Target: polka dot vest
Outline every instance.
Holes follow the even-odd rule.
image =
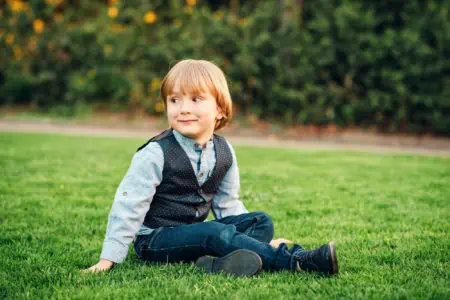
[[[137,151],[141,150],[149,143],[154,141],[158,143],[162,149],[164,157],[163,180],[157,188],[149,210],[144,220],[144,225],[151,228],[156,228],[166,226],[176,226],[186,224],[191,224],[204,221],[206,219],[211,208],[212,200],[221,182],[232,164],[232,155],[226,141],[223,137],[214,134],[213,140],[216,158],[216,165],[211,175],[201,187],[198,182],[191,164],[187,155],[177,141],[173,134],[172,129],[169,129],[154,137],[145,144],[140,147]]]

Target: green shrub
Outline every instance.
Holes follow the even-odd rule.
[[[449,2],[436,0],[393,1],[385,2],[346,0],[324,1],[295,1],[250,1],[232,9],[205,1],[150,1],[96,1],[78,0],[70,4],[55,0],[23,2],[12,0],[0,7],[0,55],[0,103],[33,103],[39,107],[48,108],[54,105],[75,106],[81,103],[108,102],[127,106],[131,109],[143,109],[152,114],[161,113],[163,108],[158,98],[159,84],[169,68],[178,60],[185,58],[199,58],[211,60],[223,68],[229,79],[234,102],[241,111],[254,114],[264,119],[277,119],[292,124],[336,124],[340,126],[374,126],[382,130],[394,131],[432,132],[450,135],[450,41]]]
[[[1,100],[0,104],[20,104],[27,103],[32,96],[34,86],[32,80],[27,76],[22,75],[17,73],[14,73],[5,78],[0,88]]]

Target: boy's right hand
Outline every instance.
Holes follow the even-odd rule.
[[[278,239],[272,240],[270,243],[271,246],[275,248],[278,248],[281,243],[291,244],[294,243],[293,241],[282,238],[280,238]]]
[[[103,272],[109,270],[114,266],[114,262],[104,259],[100,259],[100,261],[96,264],[87,269],[82,270],[82,272],[88,273],[91,272],[93,273],[98,272]]]

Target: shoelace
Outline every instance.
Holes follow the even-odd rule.
[[[300,268],[306,270],[304,269],[311,269],[311,267],[315,269],[317,269],[319,268],[317,264],[315,263],[313,259],[315,255],[315,250],[311,251],[308,251],[304,250],[302,251],[298,251],[303,254],[298,254],[296,255],[297,259],[299,262]],[[306,264],[309,266],[306,268],[304,267],[305,263]],[[302,253],[302,252],[306,252],[307,253]]]

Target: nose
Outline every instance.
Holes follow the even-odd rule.
[[[191,105],[190,101],[189,101],[185,99],[184,98],[181,102],[180,107],[180,113],[183,114],[187,114],[191,112]]]

